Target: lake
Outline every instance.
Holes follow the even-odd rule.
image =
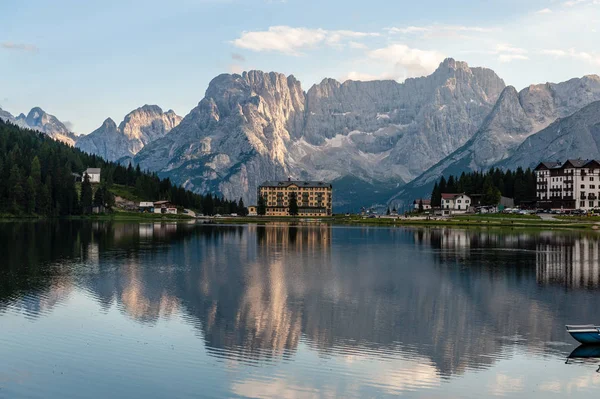
[[[483,397],[498,396],[532,398],[563,397],[589,397],[600,394],[600,358],[567,358],[579,345],[565,332],[564,324],[600,323],[600,238],[597,234],[495,230],[425,229],[273,224],[259,225],[212,225],[177,223],[36,222],[0,224],[0,398],[196,398],[276,398]]]

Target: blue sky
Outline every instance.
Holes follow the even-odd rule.
[[[325,77],[361,80],[382,78],[399,80],[430,73],[445,56],[465,61],[474,66],[484,66],[494,69],[506,82],[520,89],[532,83],[557,82],[591,73],[600,74],[600,0],[479,0],[475,1],[331,0],[172,0],[168,2],[153,0],[119,0],[91,1],[69,0],[0,0],[0,106],[16,115],[38,105],[70,124],[76,133],[89,133],[110,116],[119,124],[125,114],[143,104],[157,104],[166,110],[171,108],[184,117],[201,99],[211,79],[221,73],[255,69],[293,74],[302,81],[305,90]]]

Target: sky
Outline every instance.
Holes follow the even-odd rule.
[[[108,116],[119,123],[128,112],[145,104],[155,104],[184,116],[201,100],[211,79],[222,73],[235,73],[255,69],[292,74],[301,81],[305,91],[326,77],[341,80],[404,79],[430,74],[446,56],[492,69],[509,84],[521,89],[531,84],[563,81],[588,74],[600,74],[600,0],[412,0],[171,0],[167,2],[156,0],[0,0],[0,107],[16,115],[37,105],[62,120],[76,133],[87,134],[98,128]]]

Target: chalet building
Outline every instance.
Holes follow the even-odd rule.
[[[289,206],[292,193],[295,193],[298,207],[298,216],[332,216],[332,185],[324,182],[310,181],[294,181],[289,179],[286,181],[268,181],[259,186],[258,191],[258,196],[264,198],[266,209],[266,216],[289,216]]]
[[[140,202],[138,208],[139,211],[143,213],[154,213],[154,203],[152,202]]]
[[[441,205],[442,215],[447,216],[457,214],[463,214],[469,212],[472,202],[470,197],[463,193],[441,193]]]
[[[90,184],[91,183],[100,183],[101,172],[101,168],[88,168],[84,173],[84,177],[86,173],[89,177]]]
[[[251,205],[247,207],[248,211],[248,216],[257,216],[257,206],[253,205]]]
[[[173,206],[170,202],[170,201],[163,200],[161,201],[157,201],[153,202],[154,209],[154,213],[171,214],[177,214],[177,208]]]
[[[576,209],[589,210],[600,206],[600,161],[575,159],[564,162],[542,162],[535,168],[536,180],[536,197],[538,207],[546,209]]]
[[[416,199],[415,201],[414,199],[413,206],[414,210],[418,211],[420,207],[420,202],[422,201],[423,206],[423,210],[428,211],[426,210],[431,210],[431,200],[429,199]]]

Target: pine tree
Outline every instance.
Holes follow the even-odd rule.
[[[257,215],[262,216],[264,216],[266,213],[266,202],[263,196],[259,195],[258,199],[257,208]]]
[[[241,199],[241,196],[238,202],[238,214],[240,214],[242,216],[246,216],[248,213],[247,208],[246,208],[242,197]]]
[[[298,210],[297,195],[295,192],[291,192],[293,193],[290,193],[289,202],[289,215],[292,216],[297,216],[298,214]]]
[[[81,187],[81,194],[80,203],[84,213],[89,212],[92,205],[93,201],[92,187],[87,173],[85,173]]]
[[[26,211],[28,214],[32,214],[36,212],[36,188],[33,177],[29,176],[27,180],[26,185],[25,196],[27,200],[27,207]]]
[[[419,213],[423,213],[424,210],[423,201],[424,200],[420,199],[418,204],[419,208]]]
[[[104,206],[105,202],[104,197],[105,189],[101,184],[101,186],[97,188],[96,192],[94,194],[93,202],[94,206]]]
[[[50,176],[47,176],[45,184],[41,185],[38,190],[36,205],[37,209],[36,212],[41,215],[48,215],[52,214],[52,197],[51,190],[52,184]]]
[[[16,163],[11,169],[8,183],[9,191],[9,199],[10,209],[12,213],[17,214],[21,213],[23,209],[24,192],[21,177],[20,171]]]
[[[437,207],[441,206],[441,193],[440,188],[437,182],[434,185],[431,196],[431,204],[433,207]]]
[[[35,156],[32,161],[31,165],[31,169],[30,176],[32,177],[35,187],[38,187],[41,183],[41,169],[40,162],[38,156]]]

